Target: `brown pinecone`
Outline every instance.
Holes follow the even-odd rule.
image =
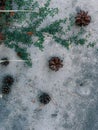
[[[2,57],[1,62],[2,60],[1,65],[7,66],[9,63],[9,62],[8,58],[3,58]]]
[[[51,99],[52,98],[48,95],[50,94],[44,93],[42,93],[39,97],[40,104],[41,103],[45,105],[49,103]]]
[[[76,25],[83,26],[87,26],[91,21],[91,16],[88,15],[88,12],[82,11],[82,10],[78,13],[77,14],[76,18],[75,16],[75,21]]]
[[[63,62],[59,57],[52,57],[49,61],[49,68],[54,71],[58,71],[59,69],[63,67],[62,61]]]
[[[6,85],[3,85],[2,88],[2,93],[5,94],[9,94],[10,90],[10,87]]]
[[[13,84],[14,80],[12,76],[8,75],[6,76],[5,76],[3,80],[3,84],[6,86],[11,86]]]

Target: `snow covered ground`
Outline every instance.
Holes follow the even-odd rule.
[[[32,64],[32,68],[28,68],[23,62],[16,62],[10,61],[10,64],[6,67],[2,67],[0,64],[0,88],[2,85],[2,78],[7,74],[11,74],[16,79],[12,87],[12,90],[10,94],[0,99],[0,130],[98,130],[98,49],[97,51],[98,45],[96,44],[94,48],[87,48],[86,45],[82,46],[78,45],[78,46],[72,45],[69,50],[68,50],[60,45],[55,43],[50,37],[46,37],[44,44],[44,50],[42,51],[38,48],[32,45],[28,50],[30,52],[33,65]],[[91,38],[88,40],[96,39],[98,31],[98,0],[59,0],[61,1],[56,0],[52,0],[51,7],[58,7],[60,11],[58,17],[62,18],[66,15],[67,16],[71,13],[75,12],[79,8],[88,11],[92,18],[92,22],[86,29],[91,32]],[[64,66],[57,72],[51,71],[48,66],[48,61],[51,56],[57,56],[62,58]],[[11,49],[6,48],[3,44],[0,47],[0,59],[7,56],[11,60],[18,60],[21,59],[17,57],[15,52]],[[38,100],[38,95],[43,92],[46,92],[50,94],[52,99],[47,105],[41,105]],[[38,1],[42,4],[43,0]],[[48,23],[48,17],[46,21]]]

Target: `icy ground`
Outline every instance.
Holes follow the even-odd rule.
[[[82,46],[74,46],[76,45],[71,46],[69,50],[68,50],[60,45],[55,43],[50,37],[46,37],[44,44],[44,50],[43,52],[38,49],[32,45],[32,47],[27,49],[31,55],[33,64],[32,68],[28,68],[23,62],[14,62],[10,61],[9,67],[4,67],[0,66],[0,82],[2,81],[3,76],[7,74],[11,74],[15,79],[15,81],[10,94],[0,99],[0,130],[98,130],[98,50],[97,52],[98,44],[93,48],[87,48],[86,45]],[[77,7],[88,11],[92,18],[92,22],[86,29],[92,33],[91,39],[96,39],[98,32],[98,1],[96,0],[52,0],[51,6],[60,8],[60,13],[58,17],[62,17],[76,11]],[[57,72],[54,72],[48,69],[48,59],[52,56],[58,56],[63,59],[64,67]],[[19,59],[14,51],[5,47],[4,45],[0,45],[0,59],[7,56],[11,60]],[[42,106],[38,101],[38,95],[42,92],[46,92],[50,94],[52,99],[48,105]],[[2,87],[2,82],[0,85]]]

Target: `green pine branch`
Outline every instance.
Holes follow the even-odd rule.
[[[19,53],[20,54],[20,58],[23,60],[24,60],[24,61],[30,68],[32,65],[32,64],[30,56],[28,52],[27,53],[27,48],[22,48],[16,45],[15,48],[14,48],[16,53],[18,54]]]
[[[59,19],[61,20],[57,20],[51,24],[41,29],[41,32],[45,32],[50,34],[55,35],[55,34],[60,32],[61,33],[63,29],[62,30],[63,26],[62,28],[61,23],[65,24],[66,23],[66,19],[63,20]]]
[[[31,64],[31,60],[28,51],[27,53],[27,48],[33,45],[37,47],[39,47],[40,50],[43,50],[43,44],[45,40],[44,33],[48,33],[52,35],[52,37],[56,42],[57,43],[69,49],[69,46],[74,43],[74,44],[79,45],[84,45],[87,41],[87,39],[85,37],[83,38],[85,31],[83,28],[80,28],[80,32],[79,30],[77,33],[73,31],[73,27],[75,22],[73,15],[70,15],[68,20],[68,18],[67,18],[56,20],[49,25],[40,28],[40,26],[47,17],[48,16],[54,17],[57,13],[58,15],[58,8],[50,8],[50,4],[51,0],[47,0],[45,4],[41,7],[38,1],[30,0],[26,1],[22,0],[21,1],[17,0],[13,1],[17,4],[17,8],[20,9],[30,9],[31,11],[27,13],[25,12],[18,12],[13,15],[15,16],[11,16],[9,22],[10,20],[10,26],[5,28],[4,29],[5,34],[6,38],[5,41],[5,45],[10,48],[13,48],[16,52],[16,53],[20,52],[21,54],[21,59],[23,59],[29,66],[33,65]],[[23,24],[21,27],[19,27],[15,28],[15,27],[14,23],[19,23],[25,22],[23,21],[27,22],[27,26],[25,28]],[[65,32],[72,32],[71,34],[67,36],[67,33]],[[9,6],[9,3],[7,3],[7,10]],[[36,36],[37,40],[34,39]],[[8,15],[7,12],[6,15]],[[20,45],[21,43],[22,47]],[[37,8],[37,12],[36,10]]]

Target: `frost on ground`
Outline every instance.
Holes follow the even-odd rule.
[[[73,44],[68,50],[60,45],[55,43],[53,39],[49,36],[45,36],[44,48],[43,52],[36,47],[32,45],[28,50],[30,52],[32,61],[33,64],[31,68],[27,67],[24,62],[10,61],[10,64],[6,67],[0,65],[0,90],[2,85],[2,80],[5,75],[10,74],[16,79],[12,87],[12,92],[8,95],[2,97],[4,98],[0,98],[0,130],[98,130],[98,87],[98,59],[98,45],[96,44],[94,48],[89,48],[85,45],[81,46],[80,45],[76,46]],[[61,0],[59,1],[55,0],[51,2],[51,6],[60,8],[60,13],[57,17],[64,17],[65,14],[68,15],[73,12],[74,12],[79,8],[89,11],[90,15],[92,16],[92,20],[91,24],[86,29],[91,32],[92,36],[89,40],[96,39],[98,31],[98,4],[97,0],[65,0],[67,1]],[[48,66],[48,59],[53,56],[57,56],[62,58],[64,66],[57,72],[51,71]],[[20,60],[12,49],[7,48],[2,44],[0,47],[0,59],[7,56],[11,60]],[[52,99],[49,104],[45,105],[41,105],[38,100],[38,96],[41,92],[45,92],[49,93]]]

